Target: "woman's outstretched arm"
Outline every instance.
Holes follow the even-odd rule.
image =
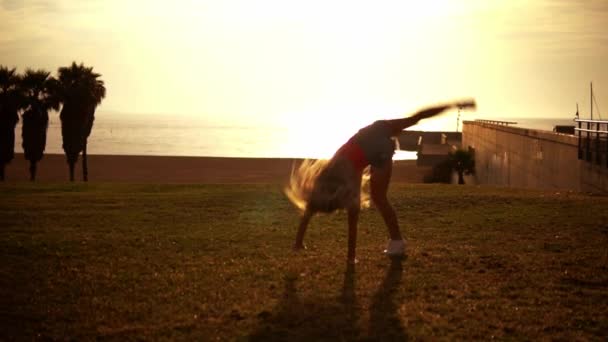
[[[467,100],[427,108],[419,111],[413,115],[409,117],[400,119],[387,120],[391,127],[391,131],[393,135],[397,135],[403,130],[416,124],[421,120],[435,116],[449,109],[458,108],[466,109],[469,108],[474,109],[476,105],[474,100]]]

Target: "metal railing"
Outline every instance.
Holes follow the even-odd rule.
[[[485,123],[490,124],[499,125],[503,125],[505,126],[517,124],[517,122],[505,121],[494,120],[476,119],[475,122]]]
[[[602,120],[593,120],[574,118],[577,125],[575,128],[578,138],[578,156],[579,160],[585,160],[588,162],[594,162],[599,165],[603,164],[608,168],[608,121]]]

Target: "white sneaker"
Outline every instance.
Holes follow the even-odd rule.
[[[406,247],[405,245],[405,241],[401,239],[402,240],[389,240],[389,242],[386,250],[384,250],[384,253],[389,256],[401,256],[405,255],[405,251]]]

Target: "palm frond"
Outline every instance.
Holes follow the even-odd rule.
[[[47,112],[51,109],[58,110],[60,105],[57,83],[56,79],[51,76],[50,72],[41,69],[37,70],[28,69],[23,76],[21,82],[21,87],[26,98],[26,108],[36,108],[41,111]]]
[[[0,66],[0,93],[5,93],[12,90],[18,86],[20,80],[20,76],[16,72],[16,68],[9,68],[5,66]]]
[[[0,107],[5,115],[17,115],[17,112],[25,106],[25,98],[21,88],[20,89],[21,76],[17,73],[15,68],[10,68],[0,65]]]
[[[100,104],[105,97],[106,91],[103,81],[98,79],[102,75],[94,72],[92,67],[85,67],[83,63],[77,65],[74,61],[71,66],[58,68],[58,81],[63,89],[61,93],[63,98],[63,102],[68,101],[74,101],[86,103],[93,103],[96,105]]]

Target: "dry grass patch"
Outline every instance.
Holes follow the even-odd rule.
[[[395,185],[389,193],[408,241],[408,258],[393,262],[382,255],[387,233],[374,208],[362,213],[358,251],[361,261],[354,269],[345,265],[346,228],[345,214],[314,217],[307,237],[308,251],[295,255],[290,250],[298,216],[276,185],[215,185],[9,184],[0,186],[0,293],[1,339],[83,339],[288,340],[380,340],[409,338],[454,339],[603,339],[608,331],[608,198],[569,193],[435,185]]]

